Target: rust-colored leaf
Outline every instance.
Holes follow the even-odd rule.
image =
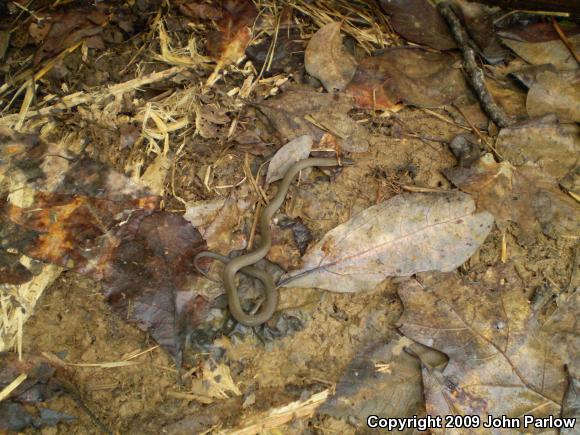
[[[215,5],[200,4],[196,1],[181,1],[180,10],[184,15],[191,17],[214,20],[218,30],[208,34],[206,47],[209,54],[217,63],[214,73],[208,78],[208,83],[213,84],[220,69],[235,62],[243,56],[251,38],[251,28],[258,14],[257,10],[253,2],[249,0],[223,0]]]
[[[388,109],[401,102],[421,107],[436,107],[452,103],[459,97],[468,93],[468,88],[461,72],[455,65],[457,59],[449,54],[427,52],[419,49],[409,48],[391,48],[381,55],[367,58],[360,63],[353,79],[346,89],[346,93],[353,97],[358,108],[383,110]]]
[[[47,144],[30,135],[22,135],[9,131],[1,131],[0,136],[4,145],[0,150],[0,193],[20,189],[30,192],[21,206],[0,199],[0,246],[38,260],[59,265],[101,281],[108,301],[117,313],[147,331],[179,362],[185,333],[204,319],[207,302],[191,290],[198,276],[193,266],[193,257],[207,247],[198,230],[180,216],[159,210],[160,197],[104,165],[87,158],[74,160],[59,154],[52,144]],[[5,260],[0,267],[8,267],[10,274],[1,276],[0,281],[7,282],[22,281],[23,275],[13,261],[4,266]]]

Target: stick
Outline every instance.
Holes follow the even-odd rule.
[[[453,11],[450,4],[446,1],[437,4],[437,8],[440,14],[444,17],[448,24],[455,41],[462,52],[463,64],[468,76],[469,81],[477,96],[483,109],[496,124],[501,128],[509,126],[510,121],[504,112],[502,108],[497,105],[485,85],[485,77],[482,69],[477,66],[474,51],[469,44],[470,40],[463,27],[459,19]]]

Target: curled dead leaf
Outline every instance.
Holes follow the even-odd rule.
[[[319,78],[327,92],[342,91],[351,80],[355,74],[357,63],[353,56],[344,49],[342,42],[342,36],[340,33],[341,23],[335,22],[326,24],[313,35],[306,48],[305,55],[305,67],[307,72],[314,77]]]

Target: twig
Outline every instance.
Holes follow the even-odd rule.
[[[559,25],[555,17],[552,17],[552,24],[559,37],[570,52],[578,64],[580,65],[580,57],[572,45],[570,41],[567,37],[564,32]]]
[[[24,118],[28,119],[32,117],[50,115],[61,111],[65,111],[82,104],[89,103],[98,103],[112,96],[120,95],[143,86],[171,78],[175,75],[187,70],[186,67],[173,67],[159,72],[155,72],[145,76],[134,79],[108,87],[104,87],[95,92],[89,93],[78,92],[65,96],[56,104],[36,110],[27,112]],[[2,118],[3,121],[12,120],[17,121],[19,115],[9,115]]]
[[[500,128],[507,127],[510,123],[510,121],[504,112],[502,108],[497,105],[485,85],[485,77],[482,69],[477,66],[474,49],[469,44],[470,40],[463,27],[458,17],[455,15],[449,2],[446,1],[438,3],[437,7],[439,12],[446,20],[448,24],[455,41],[462,52],[463,64],[468,76],[469,81],[477,96],[483,109]]]

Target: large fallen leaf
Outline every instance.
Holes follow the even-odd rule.
[[[528,92],[526,104],[527,111],[530,117],[537,117],[555,113],[560,121],[569,121],[580,122],[580,70],[574,70],[572,71],[565,71],[558,73],[550,71],[545,71],[538,74],[535,82],[531,87]]]
[[[180,216],[158,210],[161,198],[150,193],[149,189],[112,170],[105,165],[87,158],[69,159],[66,151],[54,152],[54,145],[46,143],[31,135],[23,135],[3,130],[0,134],[0,211],[0,245],[2,249],[73,270],[101,281],[107,300],[121,317],[148,331],[179,363],[184,337],[185,329],[200,323],[206,303],[191,289],[198,276],[193,267],[193,257],[206,246],[197,229]],[[7,192],[16,190],[17,194],[28,192],[19,205],[2,199]],[[11,274],[8,278],[12,283],[23,276]]]
[[[408,40],[418,44],[425,45],[438,50],[449,50],[457,47],[449,31],[446,23],[431,2],[427,0],[381,0],[380,4],[382,8],[390,17],[390,23],[393,27],[395,31]]]
[[[388,109],[401,102],[421,107],[437,107],[454,102],[459,97],[468,93],[468,88],[461,71],[456,65],[457,59],[450,54],[429,52],[414,48],[406,48],[398,47],[389,49],[381,55],[366,58],[360,63],[353,79],[346,89],[346,93],[354,97],[357,108],[372,109]]]
[[[475,205],[470,196],[459,192],[444,194],[403,194],[365,210],[327,233],[304,257],[304,267],[285,276],[282,282],[288,287],[316,287],[338,292],[356,292],[372,289],[388,276],[409,276],[418,272],[431,270],[450,271],[464,263],[481,245],[492,228],[494,218],[488,213],[474,213]]]
[[[259,103],[256,108],[266,117],[266,122],[276,130],[282,142],[286,143],[302,135],[309,135],[316,141],[320,141],[327,131],[337,137],[337,142],[344,151],[355,152],[363,152],[368,149],[370,136],[367,130],[347,115],[354,105],[351,98],[341,93],[320,93],[307,86],[290,86],[282,94]]]
[[[496,163],[491,154],[486,154],[476,164],[469,168],[455,167],[444,172],[451,182],[464,191],[473,195],[478,209],[491,212],[495,217],[499,226],[504,228],[508,221],[516,222],[520,228],[518,239],[523,245],[535,242],[537,233],[541,231],[553,238],[564,236],[576,237],[580,230],[580,205],[559,189],[557,180],[544,173],[534,166],[524,166],[515,168],[507,162]]]
[[[512,267],[508,265],[489,270],[482,282],[471,282],[455,273],[428,273],[419,275],[418,280],[410,280],[400,285],[399,294],[404,306],[400,329],[407,337],[446,354],[450,361],[443,370],[423,364],[423,379],[428,415],[479,415],[485,422],[488,415],[515,417],[530,415],[537,417],[559,416],[567,383],[565,365],[573,363],[578,346],[578,328],[568,341],[558,339],[542,326],[551,323],[550,317],[545,322],[542,313],[534,311],[524,292],[524,286]],[[573,307],[575,315],[579,314],[577,305]],[[567,326],[559,324],[556,329]]]
[[[346,86],[351,80],[356,70],[357,63],[353,56],[344,49],[342,42],[342,37],[340,33],[341,23],[333,22],[324,26],[315,33],[310,40],[306,48],[305,55],[305,67],[307,72],[314,77],[318,78],[328,92],[343,91]]]
[[[580,153],[580,128],[574,124],[560,124],[554,115],[541,118],[530,120],[515,126],[504,128],[499,132],[495,146],[500,154],[514,165],[519,166],[529,163],[536,164],[549,174],[557,178],[563,177],[578,164],[578,157]]]

